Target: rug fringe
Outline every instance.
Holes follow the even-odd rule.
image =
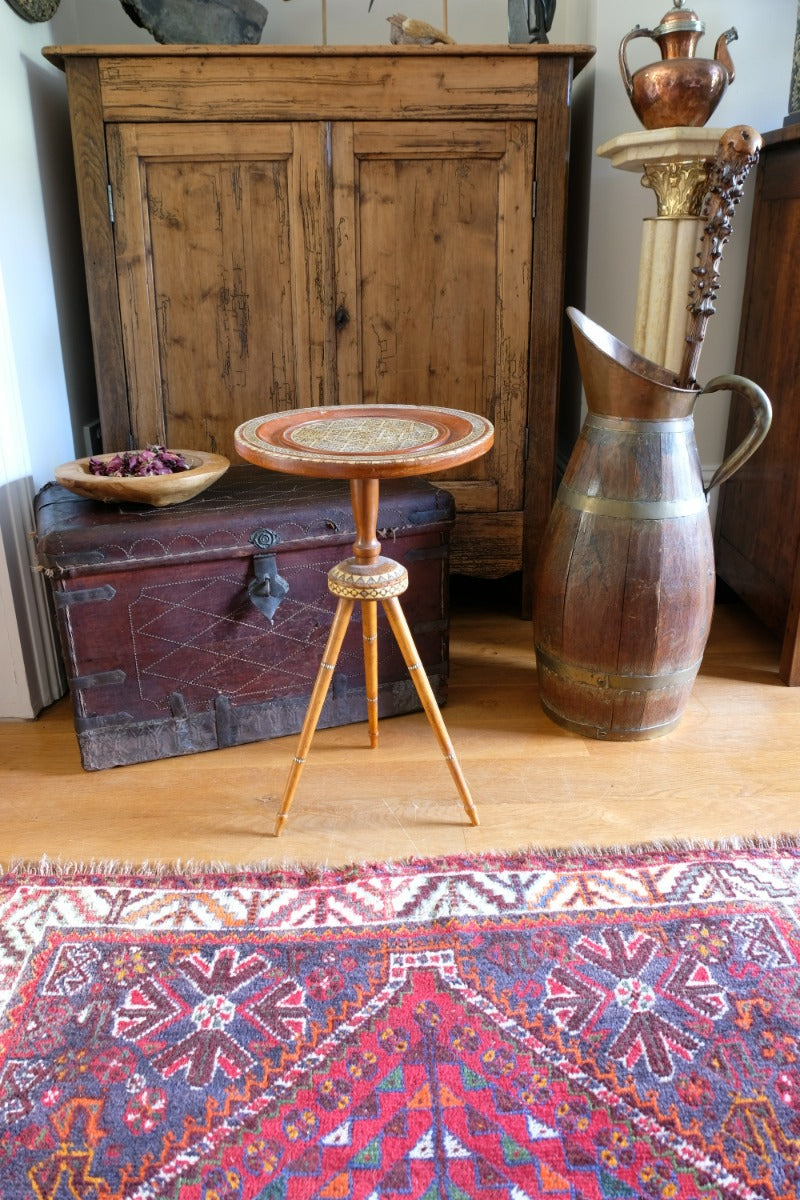
[[[265,876],[273,880],[328,880],[334,876],[345,879],[369,872],[392,873],[423,865],[444,871],[472,868],[478,864],[522,865],[533,859],[557,862],[560,866],[579,860],[584,867],[590,862],[602,863],[621,858],[644,858],[648,856],[707,852],[800,850],[800,833],[785,833],[771,836],[740,836],[717,839],[678,838],[658,839],[629,844],[575,844],[565,847],[530,844],[524,849],[507,850],[499,849],[440,856],[409,856],[383,860],[352,862],[339,866],[329,864],[286,860],[279,862],[273,860],[233,863],[220,860],[129,861],[107,860],[71,861],[43,856],[38,860],[13,859],[6,865],[0,863],[0,876],[17,879],[23,876],[54,879],[84,878],[90,876],[129,878],[146,881],[174,878],[205,880],[215,877]]]

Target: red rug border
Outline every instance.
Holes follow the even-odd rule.
[[[134,881],[138,886],[173,884],[208,886],[214,883],[248,883],[263,886],[299,886],[315,884],[345,883],[367,876],[422,872],[450,873],[483,867],[489,870],[547,868],[590,870],[640,866],[712,857],[720,859],[733,853],[768,854],[782,853],[800,857],[800,832],[770,836],[734,837],[719,839],[663,839],[623,845],[574,844],[568,847],[549,847],[533,844],[521,849],[476,851],[450,855],[412,856],[383,860],[357,861],[339,866],[317,863],[261,861],[241,863],[187,861],[137,863],[97,860],[82,862],[65,861],[44,856],[39,860],[11,860],[7,866],[0,861],[0,889],[30,883],[55,885],[70,881]]]
[[[519,969],[525,976],[526,963],[519,964],[515,956],[516,928],[551,931],[564,941],[565,951],[572,943],[566,935],[571,925],[590,950],[588,961],[611,962],[600,950],[595,934],[606,928],[629,932],[612,975],[629,985],[632,965],[651,928],[657,930],[697,912],[703,921],[708,914],[728,925],[732,905],[743,921],[735,964],[754,965],[743,949],[761,935],[749,923],[765,909],[776,940],[762,943],[769,952],[779,943],[796,944],[796,921],[800,879],[800,834],[776,837],[740,837],[711,841],[680,839],[623,846],[570,847],[547,850],[536,847],[393,860],[340,867],[253,863],[225,868],[220,863],[142,864],[138,869],[122,863],[71,863],[42,859],[35,863],[15,863],[6,874],[0,866],[0,908],[8,912],[12,958],[7,965],[9,1031],[18,1024],[29,996],[35,996],[37,979],[49,978],[50,956],[62,945],[79,948],[78,957],[64,959],[65,977],[75,963],[80,970],[80,947],[94,940],[122,941],[135,949],[173,935],[195,954],[198,943],[206,939],[212,948],[232,936],[235,946],[249,946],[252,939],[286,949],[288,963],[296,948],[315,952],[307,960],[310,977],[326,959],[329,948],[345,948],[340,962],[346,971],[355,931],[391,950],[394,942],[399,957],[394,965],[390,954],[386,971],[374,976],[368,966],[359,978],[361,991],[340,1008],[341,1022],[319,1015],[321,1040],[309,1039],[311,1057],[275,1063],[280,1072],[276,1097],[288,1096],[290,1105],[310,1103],[320,1061],[337,1061],[341,1072],[334,1079],[347,1082],[344,1038],[351,1030],[356,1034],[369,1019],[374,1002],[383,1005],[384,989],[405,986],[405,966],[434,972],[456,971],[459,983],[453,994],[459,1000],[471,980],[475,984],[474,1007],[463,1011],[491,1017],[488,1047],[493,1048],[507,1024],[510,1029],[526,1011],[522,998],[496,974],[494,957],[480,973],[473,964],[475,935],[511,932],[511,957],[498,959],[516,979]],[[664,1050],[668,1060],[660,1068],[663,1102],[656,1097],[653,1068],[643,1079],[643,1103],[624,1071],[615,1094],[610,1074],[601,1061],[593,1083],[597,1121],[581,1150],[585,1157],[576,1161],[576,1171],[585,1163],[600,1165],[602,1155],[613,1143],[617,1105],[624,1104],[625,1149],[631,1143],[633,1158],[620,1164],[620,1178],[639,1194],[645,1191],[635,1186],[637,1163],[653,1169],[655,1181],[674,1177],[685,1200],[706,1189],[721,1196],[770,1195],[776,1200],[790,1200],[796,1180],[787,1173],[797,1165],[784,1151],[782,1142],[775,1142],[776,1163],[767,1170],[756,1146],[754,1164],[738,1159],[738,1119],[746,1120],[751,1102],[757,1104],[756,1123],[763,1108],[761,1092],[779,1085],[774,1070],[765,1083],[745,1089],[732,1107],[726,1104],[719,1111],[731,1129],[733,1148],[729,1151],[717,1138],[718,1117],[716,1106],[694,1140],[683,1136],[692,1126],[692,1112],[682,1107],[688,1113],[683,1124],[672,1123],[671,1113],[677,1110],[671,1082],[677,1070],[683,1079],[686,1070],[671,1051]],[[149,1160],[132,1154],[122,1160],[126,1174],[120,1177],[118,1191],[116,1177],[101,1170],[98,1178],[109,1181],[109,1195],[178,1195],[177,1184],[192,1195],[207,1157],[210,1168],[233,1164],[244,1180],[248,1147],[242,1137],[240,1158],[225,1156],[239,1154],[224,1141],[238,1126],[219,1125],[217,1131],[202,1123],[202,1114],[179,1108],[166,1132],[175,1128],[183,1139],[172,1154],[172,1139],[155,1140],[153,1180],[145,1177]],[[658,968],[660,979],[676,986],[662,991],[666,1003],[681,1006],[685,1000],[687,1017],[676,1026],[657,1014],[656,1030],[671,1030],[679,1047],[681,1030],[702,1032],[697,1022],[740,1011],[734,1002],[740,996],[743,1005],[759,1005],[768,992],[754,990],[747,973],[731,971],[729,985],[707,973],[704,956],[687,956],[680,941],[663,943],[667,964]],[[555,977],[552,989],[548,982],[550,968],[564,965],[555,941],[542,944],[541,956],[544,973],[536,986],[557,1004],[564,995],[570,1003],[569,975]],[[552,1042],[543,1046],[546,1062],[560,1063],[567,1075],[584,1070],[564,1031],[554,1031]],[[530,1109],[535,1120],[540,1110],[545,1131],[558,1125],[554,1108],[535,1108],[529,1069],[519,1077],[525,1089],[523,1108],[515,1091],[507,1096],[520,1121]],[[61,1141],[40,1160],[32,1161],[39,1148],[34,1139],[26,1143],[32,1163],[25,1176],[45,1179],[46,1169],[54,1172],[72,1146]],[[626,1016],[607,1030],[609,1038],[627,1037],[641,1040],[638,1018],[650,1009],[633,1004],[631,1025]],[[347,1151],[344,1163],[332,1158],[325,1169],[332,1184],[334,1170],[345,1170],[347,1180],[364,1165]],[[283,1166],[277,1180],[284,1181],[297,1163],[297,1177],[302,1183],[311,1162],[303,1150]],[[100,1146],[98,1130],[105,1138],[105,1128],[96,1124],[85,1134],[75,1135],[75,1148],[80,1152]],[[681,989],[684,983],[703,992],[711,986],[715,999],[710,1008],[690,1002]],[[463,933],[464,960],[457,966],[449,935],[450,926]],[[80,1093],[80,1079],[58,1110],[58,1121],[77,1112],[72,1102]],[[283,1125],[285,1105],[279,1105],[265,1134],[275,1138]],[[507,1177],[513,1164],[498,1141],[494,1159]],[[122,980],[118,1011],[127,1012],[125,998],[132,980],[138,1000],[137,978]],[[226,1113],[237,1119],[234,1092],[222,1089]],[[592,1047],[603,1032],[591,1025],[594,1012],[584,1015]],[[487,1160],[483,1143],[468,1151],[469,1162]],[[538,1179],[538,1163],[547,1163],[544,1151],[533,1162],[529,1185]],[[538,1038],[536,1022],[524,1020],[519,1030]],[[149,1094],[141,1082],[135,1100],[146,1108]],[[570,1183],[571,1158],[564,1149],[564,1183]],[[787,953],[778,966],[796,967],[796,953]],[[15,1086],[24,1097],[27,1080],[14,1074]],[[160,1043],[151,1048],[148,1041],[141,1054],[166,1052]],[[335,893],[318,906],[314,891]],[[360,1041],[355,1036],[355,1048],[374,1049],[374,1043]],[[455,1013],[453,1030],[469,1029]],[[260,1115],[270,1098],[265,1092],[257,1110]],[[565,1134],[573,1147],[575,1129],[570,1125]],[[792,940],[781,936],[784,925],[792,930]],[[625,986],[621,1011],[629,1009],[623,999],[633,993]],[[83,999],[73,1012],[90,1011]],[[436,986],[422,1000],[438,999]],[[625,1062],[626,1073],[635,1067],[637,1058]],[[689,1072],[687,1087],[700,1086]],[[790,972],[790,990],[795,988],[796,972]],[[38,1127],[31,1126],[29,1139],[38,1137]],[[415,1004],[421,1000],[412,989],[408,994]],[[60,1091],[54,1091],[52,1103],[61,1102]],[[502,1133],[498,1109],[494,1128]],[[193,907],[198,897],[201,902],[195,920]],[[223,977],[228,962],[223,944]],[[7,1054],[13,1073],[17,1059]],[[52,1101],[48,1092],[42,1102],[46,1108]],[[643,995],[647,995],[648,977],[645,973]],[[370,1142],[358,1143],[358,1155]],[[80,1167],[87,1160],[79,1155],[75,1160]],[[114,937],[115,928],[123,930],[121,939]],[[173,1041],[173,1049],[183,1047],[182,1041]],[[565,1119],[577,1119],[570,1108]],[[769,1093],[783,1101],[782,1093],[775,1091]],[[364,1137],[372,1137],[372,1130],[364,1128]],[[122,1104],[121,1089],[114,1103]],[[218,993],[227,996],[227,983]],[[292,986],[300,978],[291,973]],[[667,1156],[662,1170],[662,1148]],[[617,996],[606,988],[602,995]],[[540,1194],[538,1183],[530,1192]],[[728,1004],[726,986],[733,997]],[[573,1036],[584,1036],[580,1027]],[[132,1108],[132,1120],[140,1110]],[[198,1136],[190,1143],[189,1132]]]

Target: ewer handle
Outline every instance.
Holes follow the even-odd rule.
[[[633,82],[631,73],[628,67],[626,55],[628,43],[635,38],[642,37],[646,37],[653,38],[653,31],[637,26],[622,38],[619,49],[619,63],[623,81],[629,96],[632,97],[633,89]]]
[[[769,430],[772,418],[772,408],[771,403],[765,392],[751,380],[735,374],[716,376],[702,390],[699,395],[725,390],[730,390],[743,396],[749,403],[752,410],[753,424],[744,439],[724,460],[716,470],[708,486],[704,491],[706,495],[714,488],[732,476],[751,456],[761,444]]]

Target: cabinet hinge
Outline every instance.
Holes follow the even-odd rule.
[[[537,184],[536,180],[533,180],[532,185],[532,208],[531,213],[532,219],[536,219],[537,197]]]
[[[108,183],[107,188],[108,205],[110,221],[113,225],[115,219],[114,212],[114,208],[112,188],[110,183]]]

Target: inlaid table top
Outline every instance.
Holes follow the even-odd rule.
[[[234,431],[237,452],[249,462],[280,472],[326,478],[386,478],[430,473],[455,467],[485,453],[493,444],[494,426],[482,416],[455,409],[412,405],[354,405],[311,407],[252,418]]]

